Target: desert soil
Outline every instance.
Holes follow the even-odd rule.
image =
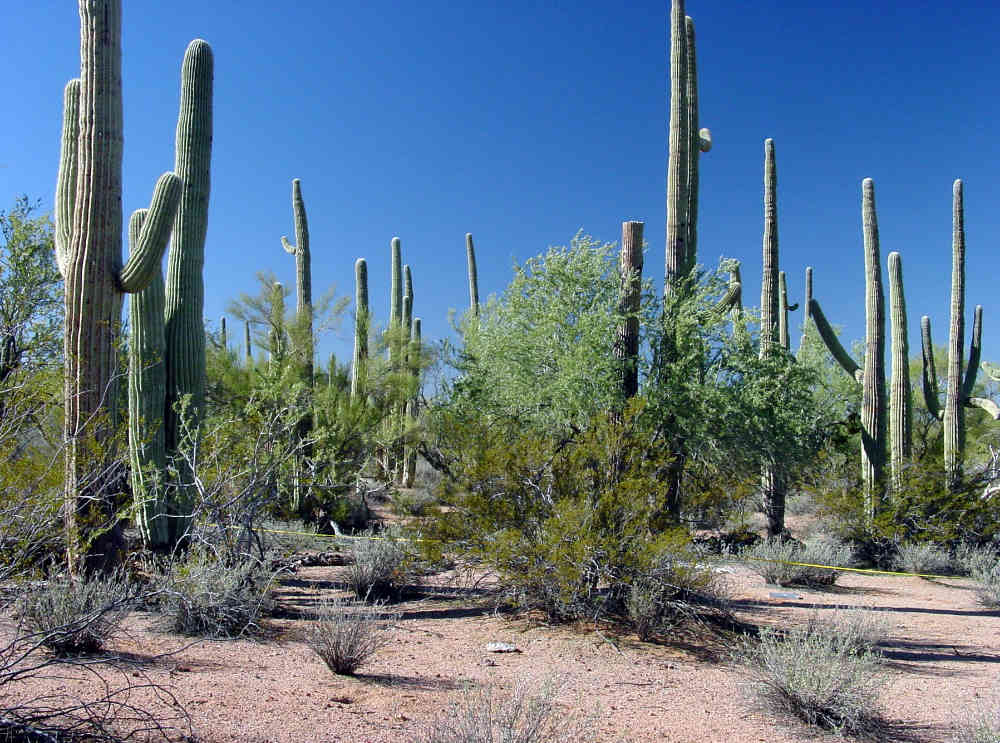
[[[562,683],[557,700],[565,715],[594,715],[587,741],[774,742],[816,740],[816,731],[757,709],[745,693],[746,672],[728,658],[726,639],[701,632],[682,634],[662,643],[641,643],[634,635],[597,633],[592,625],[548,626],[533,618],[498,615],[480,590],[456,586],[395,605],[401,617],[390,631],[392,641],[353,677],[336,676],[296,637],[322,598],[342,594],[341,567],[308,567],[288,576],[279,590],[279,617],[267,621],[268,636],[254,640],[196,641],[164,632],[153,615],[135,612],[109,647],[115,656],[86,670],[55,667],[49,676],[7,686],[8,700],[53,692],[84,697],[95,692],[96,671],[111,684],[153,682],[172,691],[179,708],[133,693],[132,702],[161,706],[164,714],[182,708],[188,713],[194,740],[204,743],[299,743],[408,741],[471,686],[510,690],[519,682],[537,684],[558,675]],[[973,709],[993,700],[1000,660],[1000,624],[996,613],[981,608],[969,581],[845,574],[832,590],[778,589],[744,566],[734,563],[724,569],[739,620],[759,625],[787,626],[806,621],[812,612],[829,613],[839,606],[875,606],[891,614],[891,638],[884,648],[892,679],[883,701],[884,714],[909,739],[946,742]],[[489,653],[485,646],[494,640],[514,644],[519,652]]]

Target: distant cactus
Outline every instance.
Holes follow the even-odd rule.
[[[56,259],[65,281],[65,399],[64,432],[66,462],[64,488],[68,562],[71,571],[105,569],[113,563],[122,544],[121,529],[115,525],[116,505],[108,500],[109,477],[113,477],[113,434],[117,417],[116,348],[120,330],[123,293],[137,293],[147,288],[157,273],[184,187],[181,176],[166,172],[157,183],[149,211],[138,219],[128,260],[121,269],[122,189],[121,0],[93,0],[80,4],[81,40],[81,79],[70,82],[65,88],[62,139],[55,203]],[[98,461],[100,455],[111,459]]]
[[[965,436],[965,405],[981,407],[996,420],[1000,420],[1000,408],[990,400],[972,396],[981,359],[982,305],[976,307],[968,362],[963,379],[964,316],[965,308],[965,246],[963,184],[960,179],[953,183],[953,225],[952,272],[948,368],[944,410],[940,409],[938,383],[934,361],[929,317],[925,316],[921,320],[923,368],[922,376],[924,397],[928,410],[943,423],[944,463],[947,490],[954,491],[960,486],[962,478]]]
[[[480,307],[479,302],[478,279],[476,259],[473,242],[472,233],[466,233],[466,240],[470,302],[470,310],[475,317],[479,317],[479,311]]]
[[[224,353],[228,351],[227,321],[225,316],[220,317],[220,346]]]
[[[253,362],[250,324],[249,320],[245,320],[244,325],[244,355],[247,368],[251,366]]]
[[[800,358],[808,342],[807,339],[809,335],[809,325],[812,319],[811,310],[811,304],[813,297],[813,267],[807,267],[805,271],[805,294],[803,302],[803,315],[802,334],[799,347],[797,354]]]
[[[863,371],[843,348],[815,299],[811,300],[809,312],[830,352],[847,373],[856,379],[862,386],[862,479],[864,484],[866,516],[870,521],[881,502],[884,489],[884,472],[886,453],[887,424],[885,382],[885,330],[884,301],[879,254],[879,239],[875,206],[873,181],[869,177],[863,181],[863,197],[862,201],[866,286],[866,350]]]
[[[367,266],[365,259],[359,257],[355,264],[356,289],[355,296],[355,324],[354,347],[351,372],[351,397],[356,400],[364,399],[366,394],[368,347],[369,312]]]
[[[412,381],[413,393],[407,403],[406,415],[409,421],[415,422],[418,414],[420,367],[421,369],[421,318],[413,318],[408,351],[407,355]],[[404,452],[402,487],[412,488],[415,480],[416,466],[416,449],[411,445],[407,445]]]
[[[276,282],[272,285],[271,292],[270,315],[269,321],[270,327],[268,335],[271,369],[277,369],[284,361],[287,348],[285,321],[285,296],[284,287],[281,282]]]
[[[779,333],[778,331],[779,345],[787,351],[790,351],[790,342],[788,313],[798,309],[798,304],[789,304],[787,286],[786,275],[784,271],[780,271],[779,274]]]

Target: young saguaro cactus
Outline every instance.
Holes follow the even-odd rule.
[[[116,399],[116,348],[120,330],[123,294],[139,292],[151,282],[160,264],[181,195],[181,177],[167,172],[158,180],[150,207],[127,262],[121,267],[122,187],[121,0],[80,0],[79,9],[81,28],[81,77],[65,86],[64,115],[55,207],[57,264],[65,280],[64,380],[65,506],[68,563],[71,571],[104,570],[111,565],[122,542],[114,501],[113,446]]]
[[[670,292],[677,282],[688,275],[697,261],[696,250],[696,229],[698,190],[698,158],[700,152],[707,152],[711,147],[711,133],[706,129],[698,129],[698,104],[693,21],[684,13],[684,0],[672,0],[670,15],[670,98],[666,211],[666,265],[665,292]]]
[[[478,318],[480,309],[479,298],[477,266],[472,234],[467,232],[466,237],[466,241],[470,303],[470,309],[473,315]]]
[[[367,264],[364,258],[357,258],[355,265],[355,278],[356,282],[355,303],[355,323],[354,346],[351,373],[351,396],[353,400],[365,399],[366,393],[368,348],[369,310]]]
[[[860,368],[843,348],[815,298],[810,301],[810,313],[822,338],[833,356],[844,369],[862,385],[862,431],[861,438],[862,477],[865,491],[865,506],[867,518],[871,520],[884,492],[884,474],[887,428],[885,381],[885,330],[884,301],[879,254],[879,239],[872,178],[866,178],[862,185],[863,195],[862,202],[866,287],[866,328],[864,369]]]
[[[1000,408],[989,399],[973,397],[981,356],[982,306],[976,306],[968,361],[963,378],[964,315],[965,309],[965,262],[964,193],[962,180],[956,180],[953,185],[953,214],[952,273],[947,378],[948,387],[945,396],[945,408],[941,410],[938,399],[938,383],[934,362],[929,316],[922,317],[923,391],[928,410],[943,423],[944,464],[948,491],[953,491],[961,485],[964,454],[965,432],[965,406],[976,406],[982,408],[996,420],[1000,420]]]
[[[622,239],[619,263],[621,276],[619,310],[624,318],[618,329],[613,351],[616,359],[620,364],[620,393],[623,401],[629,400],[638,393],[639,312],[640,306],[643,263],[643,237],[644,223],[639,221],[627,221],[622,223]]]

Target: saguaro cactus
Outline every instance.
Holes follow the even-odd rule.
[[[244,325],[244,352],[246,365],[249,369],[253,362],[250,325],[249,320],[245,320]]]
[[[923,391],[928,410],[943,422],[944,463],[947,488],[952,492],[961,485],[965,439],[965,406],[976,406],[985,410],[996,420],[1000,420],[1000,408],[990,400],[973,396],[981,355],[982,306],[976,306],[968,361],[963,378],[965,258],[964,203],[963,182],[957,179],[953,185],[953,216],[952,271],[948,371],[948,388],[945,394],[945,408],[941,411],[938,399],[938,382],[935,369],[929,316],[922,317]]]
[[[228,351],[227,321],[225,316],[220,317],[220,344],[221,348],[224,352]]]
[[[810,312],[820,334],[831,353],[845,371],[862,385],[862,433],[861,452],[866,514],[871,520],[884,492],[884,473],[886,442],[885,348],[885,328],[884,305],[879,254],[879,240],[872,179],[868,178],[863,181],[863,196],[862,203],[866,283],[866,331],[864,369],[860,368],[843,348],[815,299],[810,301]]]
[[[805,295],[803,303],[803,317],[802,334],[799,347],[797,353],[800,358],[807,343],[808,331],[808,327],[812,318],[810,306],[813,296],[813,267],[807,267],[805,271]]]
[[[901,494],[903,486],[903,470],[911,456],[912,442],[912,427],[911,388],[909,370],[909,350],[905,298],[903,288],[902,261],[898,252],[891,252],[888,257],[890,312],[890,342],[892,362],[892,376],[889,401],[890,453],[890,464],[893,495]]]
[[[466,233],[466,240],[470,302],[470,309],[473,315],[478,318],[480,308],[479,301],[478,280],[476,259],[472,235],[471,233]]]
[[[686,276],[697,262],[696,247],[696,227],[699,177],[698,172],[699,153],[711,149],[711,133],[706,129],[698,129],[698,100],[693,19],[685,16],[683,0],[672,0],[670,18],[670,98],[666,210],[667,219],[665,292],[669,292],[678,280]]]
[[[81,26],[81,78],[66,85],[62,140],[55,208],[57,264],[65,280],[65,413],[64,417],[66,522],[69,567],[72,571],[108,568],[121,544],[121,533],[116,523],[114,474],[104,468],[114,459],[115,352],[120,326],[123,293],[134,293],[147,287],[159,266],[181,193],[181,180],[173,173],[164,173],[157,183],[150,208],[141,225],[127,263],[121,269],[122,193],[121,0],[81,0],[79,7]]]
[[[407,357],[412,381],[413,393],[407,403],[407,418],[411,421],[415,421],[418,413],[421,346],[421,318],[413,318]],[[412,488],[415,480],[416,464],[416,449],[411,445],[406,445],[404,456],[402,487]]]
[[[364,399],[366,394],[368,347],[369,313],[367,267],[365,259],[357,258],[355,265],[356,291],[355,296],[355,324],[354,347],[351,372],[351,395],[354,400]]]
[[[620,389],[622,400],[629,400],[638,393],[639,309],[640,305],[643,262],[643,237],[644,223],[639,221],[627,221],[622,223],[622,239],[619,263],[621,276],[619,310],[624,319],[618,329],[613,351],[616,358],[621,365],[620,372]]]

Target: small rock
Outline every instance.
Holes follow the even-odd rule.
[[[522,651],[512,644],[501,642],[491,642],[486,645],[486,651],[494,653],[521,653]]]

